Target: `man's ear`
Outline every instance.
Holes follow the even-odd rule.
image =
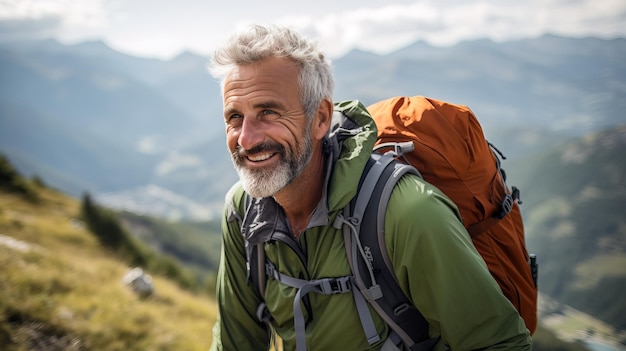
[[[314,117],[312,128],[312,133],[314,137],[319,140],[323,139],[329,130],[332,119],[332,115],[334,110],[334,106],[331,100],[327,99],[322,99],[318,107],[318,109]]]

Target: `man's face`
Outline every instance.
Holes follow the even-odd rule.
[[[274,195],[299,175],[310,161],[313,147],[310,126],[304,114],[299,94],[298,69],[295,64],[285,58],[272,58],[258,63],[239,66],[228,75],[224,83],[224,116],[226,125],[227,143],[235,167],[245,190],[253,197],[266,197]]]

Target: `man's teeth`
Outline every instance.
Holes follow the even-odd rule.
[[[252,156],[248,156],[248,158],[250,161],[257,162],[265,160],[270,158],[273,154],[271,153],[266,153],[264,154],[260,154]]]

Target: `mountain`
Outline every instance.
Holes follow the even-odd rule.
[[[128,150],[136,150],[142,141],[152,138],[181,137],[198,125],[180,108],[162,96],[159,92],[128,74],[119,67],[100,63],[104,58],[97,56],[84,55],[81,47],[76,50],[46,50],[44,45],[42,49],[34,48],[27,50],[0,50],[0,73],[3,77],[0,84],[0,98],[15,105],[27,107],[45,114],[57,123],[67,128],[71,128],[78,132],[88,132],[98,137],[111,140]]]
[[[525,220],[527,240],[529,251],[536,253],[540,263],[539,286],[541,291],[562,303],[594,315],[626,333],[626,280],[626,218],[623,213],[626,197],[626,125],[592,133],[541,153],[530,156],[522,162],[511,165],[510,172],[516,175],[516,181],[522,190],[522,210]]]
[[[352,52],[334,63],[337,77],[337,96],[348,98],[357,97],[367,104],[395,95],[422,95],[467,105],[475,112],[488,132],[507,126],[538,128],[580,135],[589,131],[615,125],[624,120],[622,112],[626,106],[623,84],[626,79],[626,43],[625,39],[604,40],[591,38],[573,39],[547,35],[542,37],[496,44],[488,40],[481,40],[466,42],[450,47],[432,47],[420,42],[387,55],[379,56],[359,51]]]
[[[221,213],[223,197],[236,178],[225,144],[218,83],[206,73],[207,58],[187,52],[167,61],[132,57],[114,51],[100,41],[67,46],[48,39],[47,41],[0,43],[0,148],[24,174],[44,176],[51,185],[77,196],[88,190],[100,201],[116,207],[171,218],[213,219]],[[499,43],[483,40],[465,42],[451,47],[435,47],[419,42],[385,56],[357,50],[333,61],[336,83],[335,100],[358,99],[367,104],[395,95],[424,95],[470,106],[481,122],[487,137],[514,161],[529,154],[555,147],[570,138],[623,123],[626,97],[623,87],[626,76],[626,39],[574,39],[548,35],[539,38]]]
[[[40,109],[11,101],[5,100],[0,102],[0,141],[1,149],[7,154],[12,155],[18,168],[25,170],[27,174],[37,174],[45,176],[57,187],[77,196],[86,190],[119,189],[142,185],[151,174],[150,169],[157,160],[153,155],[147,155],[116,142],[115,138],[110,138],[71,124],[65,124]],[[122,176],[118,170],[133,170]]]
[[[177,160],[182,148],[211,140],[210,135],[220,131],[207,125],[209,106],[221,106],[218,88],[206,72],[206,59],[189,53],[183,54],[167,62],[130,57],[113,51],[101,42],[93,42],[70,46],[48,40],[0,45],[0,150],[11,156],[15,163],[24,173],[45,175],[51,184],[76,196],[85,191],[105,194],[157,187],[163,182],[166,186],[173,181],[160,179],[181,164]],[[184,200],[197,208],[203,206],[190,199]],[[184,216],[194,216],[197,211],[189,213],[182,211]],[[163,188],[164,192],[179,190]]]

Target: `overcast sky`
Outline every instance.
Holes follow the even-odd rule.
[[[577,37],[593,36],[603,38],[626,37],[626,0],[386,0],[310,0],[304,1],[250,0],[0,0],[0,37],[1,41],[29,38],[55,38],[68,44],[89,40],[103,40],[113,48],[135,56],[169,58],[187,49],[207,56],[230,33],[250,23],[273,23],[290,25],[319,41],[330,56],[338,56],[351,49],[356,48],[383,53],[399,48],[417,40],[423,40],[433,45],[448,45],[467,40],[487,38],[497,41],[536,37],[546,33]]]

